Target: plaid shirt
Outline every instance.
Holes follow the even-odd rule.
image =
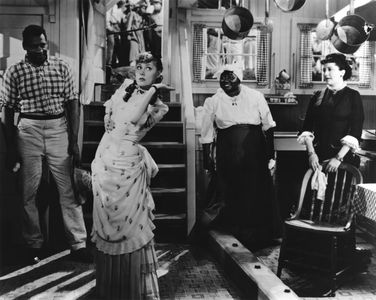
[[[59,58],[53,57],[49,57],[47,61],[42,65],[37,67],[28,62],[27,58],[9,67],[4,76],[3,86],[0,93],[0,107],[5,106],[23,113],[42,113],[52,115],[58,114],[64,112],[64,103],[67,101],[78,101],[78,95],[74,87],[74,82],[72,72],[68,64]]]

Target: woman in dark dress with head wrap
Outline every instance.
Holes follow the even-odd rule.
[[[272,180],[269,168],[274,168],[274,153],[272,128],[276,126],[271,114],[267,103],[262,93],[240,84],[243,72],[232,65],[224,67],[219,73],[220,77],[220,87],[212,97],[207,98],[204,104],[204,112],[200,142],[204,145],[204,169],[213,169],[213,162],[207,154],[216,134],[216,147],[217,197],[221,197],[216,200],[225,204],[216,223],[233,233],[247,246],[255,248],[276,236],[276,224],[279,219],[274,198]]]

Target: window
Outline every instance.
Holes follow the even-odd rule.
[[[315,27],[316,29],[316,24],[298,24],[300,31],[300,78],[299,87],[304,88],[311,88],[316,83],[324,83],[323,67],[321,64],[322,59],[328,54],[338,52],[335,47],[331,44],[330,40],[319,40],[316,36]],[[346,54],[348,60],[352,68],[352,77],[347,81],[351,84],[355,84],[360,87],[369,88],[371,87],[371,79],[373,60],[372,52],[374,48],[374,42],[366,41],[361,46],[354,54]]]
[[[197,3],[197,7],[200,8],[205,8],[218,9],[219,7],[228,8],[235,5],[238,5],[239,0],[238,1],[234,0],[198,0]]]
[[[216,72],[225,64],[237,64],[243,71],[243,80],[256,82],[258,86],[265,86],[269,85],[270,70],[270,33],[265,30],[263,26],[254,25],[247,37],[241,40],[233,40],[226,37],[220,27],[207,27],[203,24],[194,24],[193,33],[194,42],[193,55],[193,72],[195,81],[214,80]]]

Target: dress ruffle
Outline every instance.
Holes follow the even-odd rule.
[[[341,139],[341,141],[342,145],[346,145],[350,147],[352,152],[357,152],[355,151],[359,150],[359,140],[354,137],[350,135],[346,135],[345,137]]]
[[[298,136],[297,140],[299,144],[305,145],[306,138],[307,139],[311,139],[312,142],[314,139],[314,135],[313,133],[308,131],[305,131],[303,132]]]

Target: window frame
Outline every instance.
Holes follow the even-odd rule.
[[[187,10],[186,15],[189,26],[189,37],[192,56],[191,55],[192,63],[192,68],[191,70],[193,79],[193,46],[194,24],[204,24],[207,28],[211,27],[216,28],[220,28],[222,23],[223,17],[225,10],[211,9],[202,9],[194,8],[196,9]],[[268,82],[267,86],[259,86],[257,81],[245,80],[242,83],[263,93],[270,93],[272,86],[272,76],[271,72],[272,60],[272,47],[273,33],[271,33],[269,43],[270,47],[269,52],[268,59],[267,76]],[[214,79],[206,79],[199,82],[192,82],[192,88],[194,93],[215,93],[219,86],[218,81]],[[259,25],[263,24],[264,18],[254,17],[254,23],[251,29],[255,29]]]
[[[326,87],[325,82],[312,81],[312,86],[309,88],[303,88],[299,87],[301,77],[300,76],[301,65],[300,54],[300,35],[301,31],[298,24],[317,24],[323,19],[313,18],[294,18],[292,21],[292,27],[291,40],[293,41],[292,46],[293,67],[292,82],[292,92],[296,94],[312,94],[313,91],[322,89]],[[348,86],[356,90],[358,90],[361,95],[374,95],[376,90],[375,74],[376,56],[376,42],[372,42],[371,49],[372,64],[371,67],[371,78],[370,87],[360,87],[358,82],[347,81]]]

